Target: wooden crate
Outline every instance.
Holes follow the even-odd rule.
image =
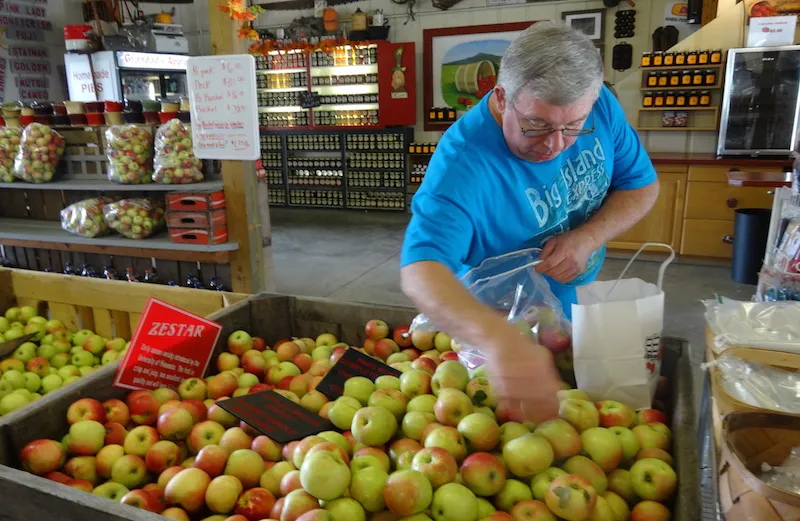
[[[71,403],[83,397],[101,399],[124,398],[128,391],[112,387],[114,367],[107,367],[87,376],[57,396],[45,396],[10,422],[0,424],[0,497],[14,497],[19,499],[4,506],[3,521],[26,521],[30,519],[49,518],[56,512],[60,521],[119,521],[123,520],[156,521],[161,518],[150,513],[110,502],[15,469],[19,450],[32,440],[42,438],[60,439],[67,431],[66,412]],[[335,302],[324,299],[306,298],[259,294],[207,317],[223,325],[223,330],[214,355],[226,350],[226,337],[235,330],[244,329],[272,343],[278,339],[296,336],[315,336],[323,332],[333,333],[341,341],[357,345],[364,341],[364,325],[369,319],[380,318],[391,325],[408,324],[415,315],[413,309]],[[687,343],[676,339],[665,339],[662,372],[670,378],[673,392],[671,413],[674,452],[679,479],[679,487],[673,511],[674,521],[694,521],[700,518],[699,485],[699,469],[691,372]]]

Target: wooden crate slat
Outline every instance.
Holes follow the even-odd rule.
[[[63,323],[67,329],[75,331],[81,329],[79,320],[80,318],[75,305],[56,302],[49,302],[50,319],[59,320]],[[21,296],[16,299],[19,300]]]
[[[25,253],[27,261],[27,265],[28,269],[35,270],[39,270],[38,264],[36,256],[36,248],[25,248]]]
[[[94,327],[93,329],[98,335],[109,338],[114,338],[113,318],[110,310],[99,308],[92,309]]]
[[[12,291],[12,272],[9,270],[0,270],[0,309],[6,310],[14,305],[15,297]]]
[[[42,197],[43,192],[36,190],[27,190],[24,192],[28,204],[30,217],[42,220],[46,218],[45,206],[43,196]]]
[[[41,192],[44,205],[45,213],[45,220],[60,221],[60,213],[64,206],[63,191],[52,191],[49,190]]]
[[[132,330],[130,326],[130,318],[129,313],[117,310],[111,310],[111,314],[114,328],[114,335],[112,336],[123,338],[127,340],[132,339]]]
[[[137,327],[141,317],[141,313],[129,313],[129,323],[130,329],[133,333],[135,331]]]

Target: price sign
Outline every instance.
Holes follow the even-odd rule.
[[[114,386],[128,389],[154,389],[165,387],[176,389],[183,380],[194,377],[202,378],[206,370],[215,346],[222,330],[221,325],[151,297],[148,301],[132,339],[131,344],[115,376]]]
[[[254,57],[249,55],[197,56],[188,59],[187,80],[191,105],[191,119],[195,155],[201,159],[254,160],[261,158]]]
[[[219,401],[216,403],[228,412],[279,443],[285,443],[303,438],[307,436],[328,430],[334,429],[333,425],[327,420],[309,411],[274,391],[267,391]]]
[[[401,372],[377,360],[354,349],[347,349],[343,355],[318,384],[316,390],[325,395],[330,399],[335,399],[342,395],[345,381],[351,377],[364,376],[374,381],[380,376],[387,375],[400,377]]]
[[[321,105],[321,100],[319,94],[315,92],[300,92],[300,106],[305,109],[317,107]]]

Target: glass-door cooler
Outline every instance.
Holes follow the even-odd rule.
[[[800,113],[800,46],[728,49],[724,92],[722,100],[720,128],[717,149],[718,155],[755,156],[787,156],[798,149],[798,117]]]

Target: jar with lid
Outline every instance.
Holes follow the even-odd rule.
[[[687,101],[685,92],[678,92],[675,97],[675,106],[679,107],[683,107],[686,106]]]
[[[669,80],[669,85],[675,87],[673,86],[678,86],[680,85],[681,77],[680,73],[677,71],[675,71],[670,73]]]
[[[713,64],[720,64],[722,60],[722,50],[720,49],[715,49],[711,51],[710,56],[710,63]]]
[[[674,53],[670,52],[665,52],[663,55],[663,65],[666,66],[670,66],[674,65]]]
[[[649,72],[647,75],[647,84],[646,82],[647,87],[656,87],[658,84],[658,73],[654,72]]]
[[[681,72],[681,82],[680,82],[682,86],[687,86],[692,84],[692,74],[690,70],[684,70],[682,71]]]
[[[680,51],[675,53],[675,56],[674,65],[678,66],[685,65],[686,63],[686,54],[684,51]]]
[[[710,54],[708,50],[700,50],[702,51],[698,51],[698,59],[697,63],[700,65],[704,65],[709,63],[710,59]]]
[[[697,51],[690,51],[687,53],[686,60],[686,64],[689,65],[696,65],[698,60],[698,56]]]
[[[706,107],[711,105],[711,96],[709,91],[701,91],[700,93],[699,104],[701,106]]]
[[[656,92],[654,96],[654,106],[658,107],[663,106],[664,106],[665,97],[663,92]]]
[[[658,76],[658,86],[661,87],[667,86],[669,82],[668,77],[669,73],[667,72],[660,72]]]
[[[663,65],[663,54],[661,51],[657,51],[653,53],[653,61],[652,59],[653,66],[658,67]]]
[[[703,85],[704,80],[704,76],[703,71],[698,69],[698,70],[693,71],[692,78],[692,85],[697,86]]]
[[[668,107],[672,107],[675,106],[675,94],[672,92],[667,92],[665,95],[665,100],[664,105]]]
[[[705,71],[705,79],[704,84],[707,85],[711,86],[716,84],[717,78],[717,74],[716,70],[712,69],[709,69]]]
[[[644,68],[644,67],[648,67],[652,66],[652,53],[648,52],[643,52],[640,61],[640,66]]]
[[[695,107],[699,105],[699,94],[696,92],[690,92],[688,96],[688,106]]]

